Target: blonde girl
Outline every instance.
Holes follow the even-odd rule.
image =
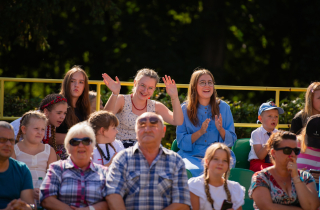
[[[295,115],[295,116],[292,120],[291,124],[290,131],[296,134],[297,135],[301,133],[303,127],[305,127],[309,117],[316,114],[320,114],[320,82],[312,82],[307,89],[305,96],[305,105],[303,109]]]
[[[203,160],[204,164],[204,174],[197,177],[192,178],[188,181],[191,198],[191,202],[193,210],[204,210],[213,209],[220,210],[224,202],[228,203],[233,207],[230,209],[237,210],[241,210],[244,203],[245,188],[238,183],[233,181],[228,180],[228,176],[230,169],[230,165],[231,157],[230,150],[225,144],[221,143],[213,143],[206,151],[205,156]]]
[[[45,144],[48,144],[53,147],[59,157],[59,158],[63,157],[62,151],[57,149],[56,142],[56,128],[60,126],[64,120],[66,116],[68,106],[67,103],[67,99],[62,96],[63,95],[57,94],[49,94],[42,100],[39,107],[39,112],[44,113],[47,119],[47,125],[45,131],[45,135],[42,142]],[[21,131],[19,134],[20,126],[20,124],[21,118],[19,118],[11,123],[11,124],[14,128],[15,133],[15,137],[17,142],[22,139]]]
[[[44,137],[47,121],[46,115],[40,112],[36,111],[29,111],[22,116],[20,124],[19,132],[17,138],[21,135],[23,136],[23,139],[14,146],[14,151],[12,157],[26,164],[30,170],[32,177],[34,187],[39,177],[45,178],[46,171],[51,163],[57,161],[56,151],[48,144],[43,144],[42,141]],[[39,189],[34,189],[34,199],[39,200]]]
[[[112,94],[109,99],[104,108],[105,110],[113,112],[119,120],[119,132],[117,135],[117,139],[121,140],[125,148],[129,147],[134,145],[136,141],[135,124],[137,117],[146,112],[154,112],[162,116],[166,122],[172,125],[181,125],[183,122],[183,115],[179,100],[177,88],[174,80],[169,75],[162,78],[166,86],[166,90],[171,99],[173,111],[170,111],[163,103],[148,99],[154,94],[156,86],[159,81],[159,75],[152,69],[145,68],[138,71],[135,77],[133,90],[131,95],[119,95],[121,86],[118,76],[115,82],[111,77],[104,73],[102,76],[106,85],[112,92]]]
[[[120,124],[116,116],[110,112],[106,111],[98,111],[91,114],[89,120],[88,120],[95,133],[96,137],[96,147],[93,152],[93,157],[92,159],[94,163],[100,164],[108,167],[111,164],[114,157],[118,152],[124,149],[123,145],[121,141],[115,139],[118,132],[116,127]]]

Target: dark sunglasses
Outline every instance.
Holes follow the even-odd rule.
[[[92,141],[89,137],[86,137],[82,138],[72,138],[69,142],[70,145],[75,146],[79,146],[79,145],[81,141],[83,145],[86,146],[90,145],[92,142]]]
[[[13,146],[15,143],[15,139],[1,138],[0,139],[0,143],[1,143],[5,144],[8,140]]]
[[[158,123],[160,120],[159,118],[155,117],[143,117],[145,118],[141,118],[138,120],[138,124],[141,125],[147,124],[146,123],[148,119],[150,123],[150,124],[154,125]]]
[[[277,151],[279,150],[283,150],[283,152],[285,155],[289,155],[293,152],[291,151],[294,151],[295,155],[299,155],[300,153],[300,148],[283,147],[279,148],[275,148],[273,149]]]

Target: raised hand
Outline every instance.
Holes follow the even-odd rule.
[[[215,125],[218,131],[220,131],[222,128],[222,116],[220,112],[219,118],[216,114],[215,117]]]
[[[105,85],[113,92],[111,93],[118,95],[120,92],[121,86],[120,81],[117,76],[115,77],[116,81],[115,81],[107,74],[106,73],[102,74],[102,75]]]
[[[292,179],[293,178],[299,176],[298,171],[298,169],[296,161],[297,158],[295,157],[288,157],[291,159],[288,163],[287,165],[287,169],[290,171]]]
[[[178,93],[175,81],[169,76],[165,75],[166,76],[161,78],[163,79],[165,86],[166,84],[166,91],[171,98],[173,99],[178,97]]]
[[[206,131],[208,127],[209,123],[211,120],[212,119],[208,118],[202,123],[201,130],[200,128],[202,136],[204,133],[206,133]]]

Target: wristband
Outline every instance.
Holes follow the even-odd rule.
[[[89,208],[89,210],[94,210],[96,209],[92,206],[88,206]]]
[[[120,94],[114,94],[112,91],[112,95],[117,96]],[[91,210],[91,209],[90,208],[90,210]]]

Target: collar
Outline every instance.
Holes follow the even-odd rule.
[[[268,131],[265,130],[263,126],[264,125],[261,125],[261,129],[263,133],[263,134],[267,134]],[[277,131],[277,129],[274,129],[274,130],[270,132],[273,133]]]
[[[66,160],[65,164],[65,168],[72,168],[79,169],[79,167],[71,160],[70,155]],[[86,170],[90,168],[92,171],[96,171],[96,170],[95,166],[94,166],[92,161],[91,160],[87,168],[86,169]]]
[[[163,153],[168,155],[170,152],[170,151],[165,148],[160,144],[159,147],[159,154]],[[132,151],[133,151],[133,155],[137,150],[142,153],[142,151],[140,149],[138,142],[133,146]]]

